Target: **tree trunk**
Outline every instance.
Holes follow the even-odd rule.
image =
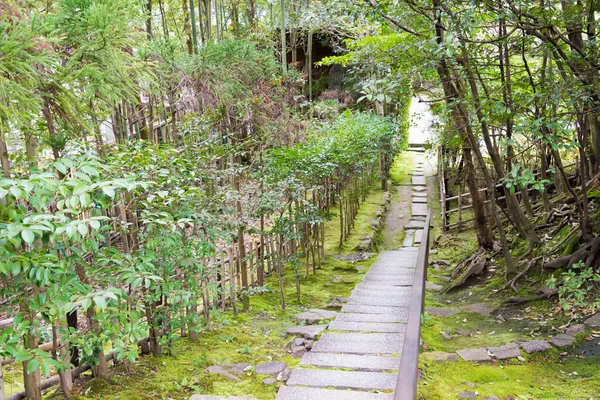
[[[4,178],[11,178],[10,167],[10,162],[8,154],[8,149],[5,137],[5,132],[4,128],[5,126],[4,121],[0,118],[0,162],[2,167],[3,173]]]

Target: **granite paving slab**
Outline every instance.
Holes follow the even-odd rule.
[[[391,323],[369,322],[345,322],[336,320],[331,323],[328,330],[353,331],[367,332],[390,333],[400,333],[406,331],[406,324]]]
[[[347,368],[359,371],[375,371],[398,370],[400,361],[400,357],[386,357],[370,355],[359,355],[331,353],[320,353],[308,352],[301,358],[300,365],[306,365],[325,368]]]
[[[552,346],[547,342],[543,340],[534,340],[536,341],[524,342],[520,343],[521,348],[527,353],[529,354],[546,351],[552,349]]]
[[[427,203],[427,198],[425,197],[413,197],[412,199],[412,203]]]
[[[311,351],[316,352],[331,352],[357,354],[399,354],[402,348],[403,338],[401,335],[390,333],[349,333],[331,334],[325,333],[313,346]]]
[[[436,307],[432,307],[428,306],[425,311],[429,314],[433,316],[446,317],[450,317],[460,312],[460,310],[455,308]]]
[[[353,313],[342,313],[338,314],[335,321],[344,322],[369,322],[392,323],[406,323],[408,319],[408,308],[404,308],[401,312],[395,315],[385,314],[375,314]]]
[[[406,312],[405,307],[395,306],[375,306],[369,305],[349,304],[345,304],[342,308],[341,312],[353,313],[376,314],[402,315]]]
[[[421,244],[422,240],[422,237],[424,230],[418,230],[414,232],[416,233],[415,234],[414,239],[415,244]]]
[[[413,189],[413,192],[426,192],[426,187],[424,186],[415,186],[411,189]]]
[[[302,336],[307,339],[313,340],[321,333],[327,328],[327,325],[309,325],[305,326],[297,326],[287,329],[287,334],[291,335],[295,335]]]
[[[422,186],[426,185],[426,180],[424,176],[412,176],[412,185],[417,186]]]
[[[424,228],[425,224],[425,221],[421,221],[413,220],[412,219],[403,227],[406,229],[413,229]]]
[[[426,216],[428,211],[427,204],[416,203],[412,203],[412,215],[415,216]]]
[[[351,296],[348,301],[347,305],[359,304],[357,305],[378,306],[405,307],[410,306],[411,298],[412,293],[408,292],[410,293],[406,293],[394,296]]]
[[[288,386],[328,387],[339,389],[378,390],[390,390],[395,388],[397,375],[393,373],[349,371],[329,370],[300,369],[294,369],[287,383]]]
[[[381,282],[387,285],[398,286],[412,286],[414,281],[414,276],[399,276],[392,278],[388,278],[378,277],[374,275],[374,276],[365,277],[363,281],[368,283],[371,282]]]
[[[410,230],[410,229],[405,231],[405,236],[403,242],[403,247],[409,247],[413,245],[414,234],[414,230]]]
[[[317,399],[322,400],[393,400],[393,394],[381,393],[360,392],[347,390],[334,390],[317,388],[301,387],[295,387],[283,386],[279,391],[276,400],[313,400]]]

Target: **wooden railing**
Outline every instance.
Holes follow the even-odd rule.
[[[427,279],[427,270],[429,262],[430,221],[431,213],[429,212],[426,218],[421,244],[419,250],[415,272],[408,319],[404,341],[401,356],[399,372],[396,386],[394,394],[394,400],[414,400],[417,398],[418,370],[418,363],[420,343],[421,316],[424,310],[425,288],[425,283]]]

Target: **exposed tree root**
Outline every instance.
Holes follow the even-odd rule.
[[[587,268],[593,265],[596,261],[600,252],[600,237],[597,237],[584,245],[572,254],[570,255],[559,257],[544,263],[544,268],[553,269],[559,269],[569,267],[581,261],[585,261],[585,267]]]
[[[481,274],[484,270],[487,264],[488,259],[493,256],[498,252],[490,253],[486,252],[484,249],[480,248],[467,259],[459,264],[454,270],[451,275],[454,280],[452,284],[447,287],[444,291],[446,293],[465,284],[470,277]]]
[[[552,289],[545,287],[538,291],[538,295],[534,297],[529,298],[519,297],[511,297],[504,301],[505,304],[515,305],[538,300],[546,299],[550,299],[550,298],[558,295],[558,289]]]

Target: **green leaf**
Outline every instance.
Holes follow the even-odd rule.
[[[78,230],[81,235],[85,237],[88,233],[88,228],[86,224],[84,223],[80,223],[77,227]]]
[[[90,227],[95,230],[97,230],[99,229],[101,225],[99,221],[95,220],[91,220],[89,223]]]
[[[27,373],[30,374],[34,373],[38,368],[39,367],[39,363],[38,359],[34,358],[28,362],[27,369]]]
[[[35,237],[34,233],[30,230],[29,229],[25,229],[21,232],[21,236],[25,242],[29,245],[30,245],[34,242],[35,238]]]
[[[108,196],[112,198],[114,198],[115,194],[114,188],[110,186],[105,186],[103,187],[102,188],[103,192]]]
[[[17,352],[14,357],[15,358],[15,362],[23,362],[28,360],[32,358],[31,354],[28,352],[24,350],[21,350]]]
[[[94,301],[100,310],[104,310],[107,306],[107,304],[105,298],[102,296],[95,296],[94,299]]]

